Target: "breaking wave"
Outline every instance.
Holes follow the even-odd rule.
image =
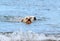
[[[0,41],[60,41],[59,35],[51,35],[40,33],[40,34],[32,32],[33,31],[22,32],[24,31],[20,31],[16,32],[0,32]]]

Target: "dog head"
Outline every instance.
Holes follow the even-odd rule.
[[[36,21],[36,17],[32,16],[25,16],[27,17],[23,18],[21,22],[25,22],[27,24],[31,24],[35,19]]]

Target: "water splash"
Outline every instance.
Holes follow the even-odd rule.
[[[0,41],[48,41],[51,40],[51,41],[54,41],[54,40],[57,41],[57,40],[60,40],[60,37],[58,38],[56,36],[58,35],[55,36],[55,35],[46,35],[46,34],[40,33],[39,35],[38,33],[35,33],[31,31],[28,31],[28,32],[18,31],[18,32],[13,32],[13,33],[6,33],[5,31],[4,33],[0,33]],[[5,34],[4,34],[5,33]]]

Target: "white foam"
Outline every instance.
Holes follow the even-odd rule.
[[[11,38],[4,36],[6,35],[0,35],[0,41],[9,41],[10,39]]]
[[[53,35],[47,36],[44,34],[38,34],[33,32],[27,31],[29,32],[25,32],[19,31],[21,32],[14,32],[10,34],[0,34],[0,41],[40,41],[45,40],[43,41],[47,40],[45,41],[52,40],[60,40],[60,38],[57,38],[54,36]]]

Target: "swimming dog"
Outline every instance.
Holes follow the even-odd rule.
[[[27,24],[30,24],[37,19],[36,18],[35,16],[27,16],[20,21],[23,22]]]

